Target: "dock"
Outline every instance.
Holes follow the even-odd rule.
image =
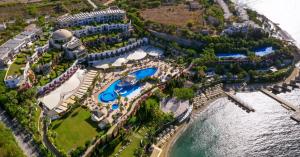
[[[298,122],[300,122],[300,111],[296,111],[293,115],[289,116],[292,117],[290,118]]]
[[[265,89],[261,89],[261,92],[272,98],[278,102],[285,108],[295,111],[298,111],[298,108],[291,103],[281,98],[269,91]]]
[[[240,106],[248,111],[253,112],[255,112],[255,109],[253,108],[247,103],[236,96],[228,92],[225,92],[228,97],[232,100],[234,101]]]

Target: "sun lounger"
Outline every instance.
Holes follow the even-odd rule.
[[[53,110],[59,114],[65,111],[62,110],[57,108]]]
[[[65,111],[69,108],[59,105],[61,106],[58,106],[57,108],[62,110]]]
[[[65,102],[60,105],[67,108],[68,107],[68,103],[66,102]]]

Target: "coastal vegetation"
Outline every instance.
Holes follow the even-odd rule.
[[[0,156],[3,157],[25,157],[25,156],[22,151],[18,146],[18,145],[13,136],[10,130],[1,122],[0,123]]]
[[[117,153],[119,149],[123,146],[127,145],[120,155],[121,157],[138,156],[142,156],[148,153],[147,148],[151,147],[150,146],[151,140],[155,133],[159,128],[165,124],[174,120],[173,116],[171,114],[167,114],[161,111],[159,107],[159,98],[156,96],[151,96],[142,103],[139,109],[136,114],[129,118],[125,127],[128,131],[121,131],[118,136],[104,146],[100,146],[96,148],[96,149],[92,155],[93,157],[100,156],[112,156]]]
[[[78,98],[74,98],[75,104],[67,109],[66,113],[56,113],[61,117],[48,123],[48,118],[42,119],[50,125],[46,135],[62,155],[75,157],[83,155],[84,151],[94,142],[100,140],[101,144],[97,145],[91,156],[113,156],[118,153],[122,156],[148,156],[150,147],[158,131],[166,125],[176,121],[173,114],[163,112],[159,107],[163,99],[192,100],[201,89],[217,83],[259,83],[280,81],[292,72],[295,59],[294,55],[297,49],[290,44],[270,36],[271,35],[261,30],[249,28],[246,32],[238,32],[226,35],[222,34],[227,27],[222,8],[211,0],[199,0],[201,7],[195,10],[188,9],[188,4],[181,0],[169,3],[159,0],[152,1],[142,0],[116,0],[113,4],[127,11],[127,18],[131,20],[134,30],[125,35],[119,32],[111,32],[98,35],[93,35],[80,38],[89,53],[98,53],[123,47],[140,37],[147,37],[153,46],[161,48],[164,52],[164,60],[177,68],[179,77],[169,74],[168,68],[164,68],[166,75],[165,81],[160,82],[160,78],[146,78],[139,80],[141,84],[150,84],[159,89],[152,93],[139,96],[133,99],[138,100],[138,106],[134,108],[133,114],[126,115],[121,111],[131,111],[133,103],[128,104],[128,98],[123,100],[127,103],[122,105],[122,97],[118,96],[118,104],[100,104],[96,107],[107,105],[105,107],[110,114],[115,110],[119,109],[118,113],[112,116],[113,122],[108,122],[106,129],[100,130],[96,122],[91,119],[92,113],[88,109],[80,107]],[[38,105],[37,94],[37,88],[45,85],[64,73],[75,61],[64,59],[62,50],[49,51],[45,52],[31,65],[36,80],[32,81],[33,85],[25,89],[7,89],[3,81],[0,85],[0,103],[10,116],[15,118],[33,138],[40,148],[43,156],[52,156],[49,150],[44,147],[40,130],[40,119],[41,109]],[[1,4],[0,8],[21,9],[10,17],[17,16],[31,18],[39,16],[37,24],[47,31],[46,35],[42,37],[34,44],[41,46],[46,44],[52,30],[53,23],[46,24],[45,15],[57,16],[66,13],[74,14],[83,11],[90,11],[86,1],[73,0],[69,1],[44,1],[40,3],[20,4]],[[22,74],[22,68],[34,51],[33,47],[17,55],[8,72],[9,75]],[[82,90],[84,95],[80,100],[82,102],[93,94],[93,89],[96,83],[98,88],[102,88],[110,83],[117,75],[113,74],[105,81],[92,80],[86,79],[93,85],[86,85],[87,90]],[[0,43],[7,41],[6,36],[11,38],[25,26],[25,21],[17,19],[13,25],[9,25],[6,31],[0,33],[0,37],[5,36],[4,40],[0,39]],[[272,52],[265,55],[257,55],[257,51],[262,48],[272,48]],[[248,11],[251,20],[259,24],[257,13]],[[126,69],[126,65],[122,65],[122,68],[111,68],[111,63],[107,63],[109,68],[103,72]],[[119,124],[118,118],[123,116],[127,118],[124,126]],[[220,54],[237,54],[243,57],[221,57]],[[4,79],[6,71],[0,71],[0,79]],[[9,20],[4,15],[0,20]],[[76,27],[70,29],[79,29],[83,27]],[[116,55],[111,53],[108,58]],[[117,109],[111,108],[117,105]],[[0,11],[0,15],[5,14]],[[99,54],[95,59],[99,59]],[[129,67],[137,66],[133,64]],[[127,72],[122,75],[127,76]]]

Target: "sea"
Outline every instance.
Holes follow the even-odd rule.
[[[242,93],[237,93],[237,96],[241,98],[252,106],[256,111],[248,113],[231,101],[226,98],[220,98],[210,104],[206,110],[193,116],[186,130],[178,138],[170,149],[169,157],[174,157],[300,157],[300,125],[289,117],[294,113],[282,107],[278,102],[258,91],[254,92]],[[266,16],[274,22],[278,23],[281,28],[286,31],[296,40],[298,47],[300,47],[300,0],[239,0],[239,3],[251,8]],[[279,96],[299,107],[300,107],[300,89],[296,89],[291,92],[283,93],[279,94]]]

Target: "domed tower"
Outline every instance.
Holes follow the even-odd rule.
[[[53,33],[51,38],[50,41],[50,45],[55,48],[58,49],[64,50],[65,54],[65,56],[69,59],[81,58],[85,56],[86,54],[85,48],[82,44],[80,40],[73,35],[73,33],[68,30],[64,29],[61,29],[57,30]]]
[[[50,41],[51,46],[53,46],[53,47],[58,49],[62,49],[64,44],[65,44],[72,40],[73,36],[72,32],[69,31],[65,29],[60,29],[58,30],[57,30],[53,33],[51,38]]]

